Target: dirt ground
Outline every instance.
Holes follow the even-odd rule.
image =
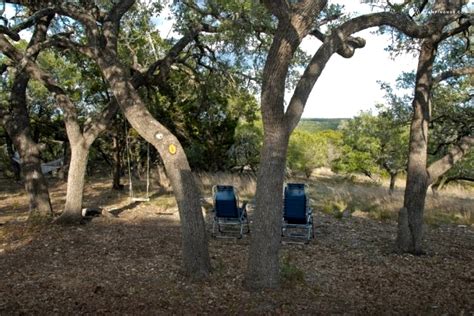
[[[281,253],[286,273],[281,289],[258,292],[247,292],[242,285],[251,235],[239,240],[210,238],[209,247],[214,272],[206,282],[192,283],[183,277],[181,267],[179,218],[170,196],[156,197],[149,202],[129,203],[125,193],[111,192],[107,182],[100,181],[87,184],[85,202],[105,208],[106,215],[76,227],[27,227],[24,222],[27,208],[21,185],[1,182],[0,190],[0,315],[130,314],[135,315],[168,314],[231,314],[270,315],[385,314],[474,315],[474,230],[472,226],[448,224],[426,227],[425,238],[427,254],[419,257],[395,254],[392,247],[396,232],[396,223],[392,221],[379,221],[357,216],[339,219],[319,211],[315,211],[315,239],[308,245],[284,244]],[[64,184],[54,183],[51,193],[56,209],[60,209],[65,188]],[[212,216],[208,211],[206,218],[210,225]]]

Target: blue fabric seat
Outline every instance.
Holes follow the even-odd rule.
[[[247,202],[243,202],[242,206],[239,207],[239,199],[236,190],[233,186],[223,185],[217,185],[212,188],[214,206],[213,210],[215,213],[213,222],[212,235],[213,237],[232,238],[242,238],[243,234],[250,232],[246,208]],[[233,229],[236,226],[238,230]]]
[[[306,192],[306,185],[301,183],[289,183],[285,186],[284,193],[284,204],[282,224],[282,236],[294,239],[303,239],[307,244],[314,236],[314,231],[312,210],[309,204],[309,199]]]

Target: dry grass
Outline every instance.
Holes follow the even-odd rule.
[[[202,193],[204,197],[210,197],[212,188],[215,185],[233,185],[238,191],[241,198],[249,199],[255,195],[256,185],[256,180],[254,176],[249,174],[241,174],[219,173],[199,173],[197,175],[198,183],[200,183],[200,188]]]
[[[341,218],[344,211],[363,217],[384,221],[396,220],[398,211],[403,204],[404,186],[404,179],[398,179],[396,189],[392,195],[388,195],[388,180],[376,183],[363,177],[354,177],[350,179],[327,173],[321,174],[314,173],[310,179],[302,178],[288,178],[287,182],[303,182],[308,184],[313,208]],[[429,191],[426,201],[425,216],[426,223],[434,225],[449,223],[468,225],[474,225],[474,201],[473,197],[474,188],[456,184],[447,187],[436,195]],[[235,186],[241,198],[247,200],[255,199],[256,181],[255,176],[248,174],[210,173],[198,173],[196,178],[200,191],[206,202],[210,202],[212,186],[218,184]],[[114,191],[110,190],[111,180],[106,178],[89,180],[84,191],[84,207],[104,207],[109,210],[113,210],[131,206],[128,197],[128,185],[125,179],[125,191]],[[25,220],[28,212],[28,203],[27,198],[20,183],[12,183],[2,180],[0,184],[0,224],[12,220]],[[152,199],[143,205],[159,207],[162,211],[172,208],[176,208],[176,202],[169,187],[161,187],[153,180],[150,193]],[[65,183],[53,180],[50,184],[50,193],[54,209],[59,212],[64,205],[65,191],[66,187]],[[135,181],[134,185],[141,190],[142,181]],[[161,176],[161,183],[168,181]]]
[[[388,195],[388,181],[376,183],[372,182],[353,181],[335,176],[330,177],[320,177],[316,176],[307,181],[310,185],[310,194],[315,208],[326,213],[333,213],[336,217],[342,211],[347,210],[356,215],[384,221],[397,219],[399,209],[403,206],[404,190],[404,181],[398,179],[396,189],[392,195]],[[437,225],[447,223],[474,225],[474,198],[474,189],[460,185],[451,186],[435,195],[430,190],[427,195],[425,207],[425,221],[429,224]]]
[[[349,178],[327,173],[315,174],[309,179],[296,177],[287,179],[287,182],[303,182],[308,184],[313,208],[341,218],[345,210],[355,215],[381,221],[393,221],[397,219],[398,211],[403,204],[405,179],[401,178],[397,179],[395,192],[391,195],[388,194],[388,179],[380,179],[376,182],[361,176],[356,176]],[[429,191],[426,199],[425,216],[426,223],[433,225],[449,223],[468,225],[474,225],[474,193],[474,188],[456,184],[447,187],[436,195]],[[212,186],[218,184],[236,186],[242,198],[250,200],[254,198],[256,187],[256,180],[254,176],[248,175],[221,173],[199,173],[197,177],[203,196],[210,198]]]

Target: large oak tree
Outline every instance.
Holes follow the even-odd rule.
[[[337,53],[347,58],[351,57],[356,49],[365,46],[365,40],[351,35],[366,28],[383,25],[392,26],[413,37],[428,37],[447,24],[459,17],[459,14],[442,14],[434,12],[428,21],[419,25],[407,14],[396,12],[383,12],[360,16],[348,20],[324,34],[318,26],[324,22],[318,18],[328,1],[282,1],[262,1],[267,9],[278,20],[278,26],[273,35],[272,42],[265,64],[261,92],[261,109],[264,128],[264,139],[257,185],[256,208],[254,216],[254,226],[250,249],[246,281],[248,287],[256,289],[279,286],[279,261],[280,231],[283,201],[282,190],[289,136],[299,121],[312,88],[332,55]],[[285,108],[284,96],[289,66],[296,50],[307,35],[314,35],[323,42],[306,67],[297,84],[288,106]]]
[[[143,85],[152,81],[165,84],[172,65],[179,57],[180,52],[202,32],[208,27],[202,23],[190,26],[181,39],[176,42],[169,50],[164,57],[154,62],[144,71],[137,71],[131,72],[129,67],[120,60],[118,49],[118,40],[120,36],[120,27],[122,19],[136,2],[132,0],[122,0],[112,4],[99,5],[94,1],[82,1],[80,5],[68,2],[56,1],[40,1],[43,5],[42,9],[35,12],[29,19],[32,24],[38,18],[52,13],[69,18],[77,22],[84,33],[84,41],[78,42],[73,37],[65,37],[60,34],[54,39],[60,41],[61,46],[76,50],[95,62],[108,86],[113,97],[131,125],[142,137],[155,147],[162,159],[176,198],[182,225],[182,245],[184,269],[192,277],[197,279],[206,277],[210,270],[210,262],[207,245],[207,238],[203,217],[201,212],[200,195],[184,151],[176,136],[171,133],[167,128],[151,115],[139,93],[138,88]],[[14,51],[10,51],[10,58],[17,61],[21,61],[21,66],[31,69],[32,65],[31,61],[21,56],[13,56]],[[67,105],[69,99],[58,89],[55,93],[57,102]],[[2,35],[2,50],[11,49],[6,40]],[[29,6],[30,1],[7,1],[13,3]],[[2,29],[2,33],[11,34],[9,30]],[[51,86],[56,85],[51,81]]]

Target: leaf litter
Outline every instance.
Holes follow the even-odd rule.
[[[23,221],[10,221],[0,226],[3,232],[0,236],[0,314],[16,315],[33,314],[45,315],[58,314],[127,314],[136,315],[159,314],[193,314],[212,315],[217,314],[286,315],[339,314],[449,314],[472,315],[474,311],[474,229],[470,226],[443,225],[425,227],[426,255],[418,256],[395,253],[393,246],[396,234],[396,223],[392,221],[383,222],[356,216],[340,219],[321,212],[315,212],[315,239],[308,245],[284,244],[281,249],[282,267],[286,272],[280,289],[248,292],[243,285],[251,236],[246,236],[241,240],[209,238],[209,248],[213,270],[208,280],[194,283],[183,276],[180,251],[181,233],[176,209],[161,209],[152,203],[141,203],[113,215],[98,217],[83,225],[72,227],[51,226],[31,230]],[[212,214],[208,212],[206,217],[209,231]],[[109,210],[124,206],[108,205]]]

